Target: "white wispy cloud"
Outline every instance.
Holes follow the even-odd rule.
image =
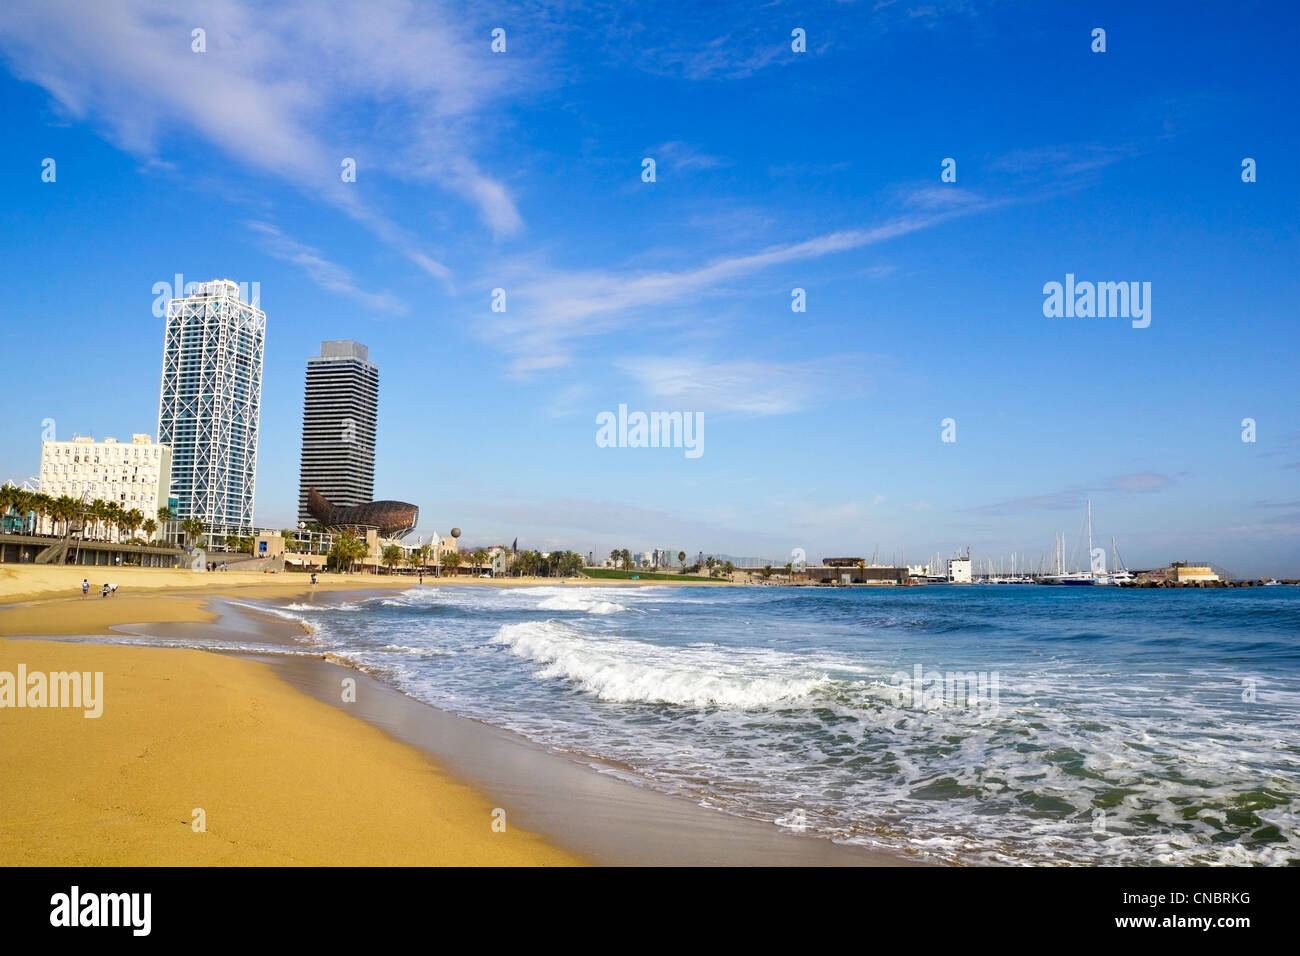
[[[606,334],[639,310],[702,300],[723,291],[728,283],[786,263],[814,260],[867,247],[931,227],[955,217],[993,207],[997,202],[964,198],[952,208],[902,215],[874,227],[835,231],[796,242],[772,246],[758,251],[717,258],[704,265],[675,270],[638,271],[548,270],[531,263],[498,272],[488,286],[508,285],[511,294],[509,316],[482,329],[483,337],[512,356],[511,372],[521,374],[565,366],[572,361],[571,346],[576,339]]]
[[[267,253],[278,259],[297,265],[315,282],[324,289],[347,297],[373,310],[399,315],[407,315],[408,309],[404,302],[387,292],[370,292],[359,287],[349,269],[323,257],[320,251],[286,235],[275,225],[261,221],[246,222],[248,228],[261,237],[260,244]]]
[[[543,407],[543,413],[552,418],[566,418],[585,410],[583,403],[588,394],[588,388],[581,384],[573,384],[560,389]]]
[[[1041,494],[1019,496],[967,510],[972,512],[991,515],[1014,514],[1029,510],[1067,510],[1080,507],[1088,495],[1098,493],[1136,494],[1159,492],[1178,483],[1176,477],[1153,472],[1135,472],[1115,475],[1089,483],[1072,485],[1062,489]]]
[[[705,153],[690,145],[680,141],[669,141],[650,148],[645,155],[656,158],[657,164],[668,168],[683,171],[712,169],[730,165],[730,161],[723,158]]]
[[[195,138],[254,171],[274,176],[333,204],[428,273],[445,280],[449,271],[414,233],[359,199],[356,185],[341,182],[340,163],[345,156],[359,160],[358,181],[384,173],[431,183],[468,203],[496,236],[516,234],[524,225],[507,187],[480,168],[473,157],[476,127],[485,106],[518,86],[518,55],[507,65],[489,59],[486,36],[470,33],[477,27],[464,11],[439,3],[377,0],[360,9],[341,0],[264,5],[237,0],[208,0],[183,10],[160,0],[85,4],[70,0],[46,0],[38,4],[9,5],[0,21],[0,54],[15,75],[44,87],[67,116],[91,123],[116,145],[155,165],[169,163],[168,151],[184,137]],[[206,53],[191,50],[191,30],[206,30]]]
[[[990,170],[1025,176],[1045,175],[1057,178],[1067,178],[1108,166],[1137,154],[1138,150],[1134,146],[1124,145],[1116,146],[1097,144],[1071,144],[1015,150],[993,159],[987,164]]]
[[[859,394],[865,385],[864,372],[871,360],[860,356],[842,356],[801,361],[740,360],[713,362],[677,356],[628,358],[617,361],[615,366],[632,377],[653,398],[673,408],[707,412],[734,412],[757,415],[786,414],[806,409],[836,395]]]

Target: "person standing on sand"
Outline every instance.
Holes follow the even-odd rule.
[[[109,592],[109,586],[107,583],[103,583],[101,590],[101,597],[106,598]]]
[[[88,596],[89,586],[87,578],[86,580],[84,577],[81,586],[82,594],[83,600]]]

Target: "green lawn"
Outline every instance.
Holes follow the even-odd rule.
[[[720,583],[701,576],[638,571],[626,571],[614,569],[596,568],[584,568],[582,574],[591,578],[604,579],[618,579],[627,580],[635,576],[642,580],[687,581],[701,584]]]

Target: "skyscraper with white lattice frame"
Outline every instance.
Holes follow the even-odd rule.
[[[229,279],[187,285],[185,297],[171,299],[166,313],[158,430],[160,442],[172,447],[171,497],[177,499],[177,519],[197,518],[203,522],[207,545],[228,535],[247,535],[253,532],[254,499],[265,337],[265,313],[253,302],[246,301],[239,285]]]

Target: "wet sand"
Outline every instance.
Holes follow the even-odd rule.
[[[286,682],[318,700],[334,704],[433,756],[459,779],[490,795],[510,820],[544,836],[553,844],[602,865],[672,865],[895,866],[909,862],[901,858],[782,830],[773,825],[736,818],[677,797],[642,788],[564,754],[547,751],[512,733],[429,706],[350,668],[313,658],[263,657]],[[358,678],[356,703],[340,703],[340,681],[349,676]]]

